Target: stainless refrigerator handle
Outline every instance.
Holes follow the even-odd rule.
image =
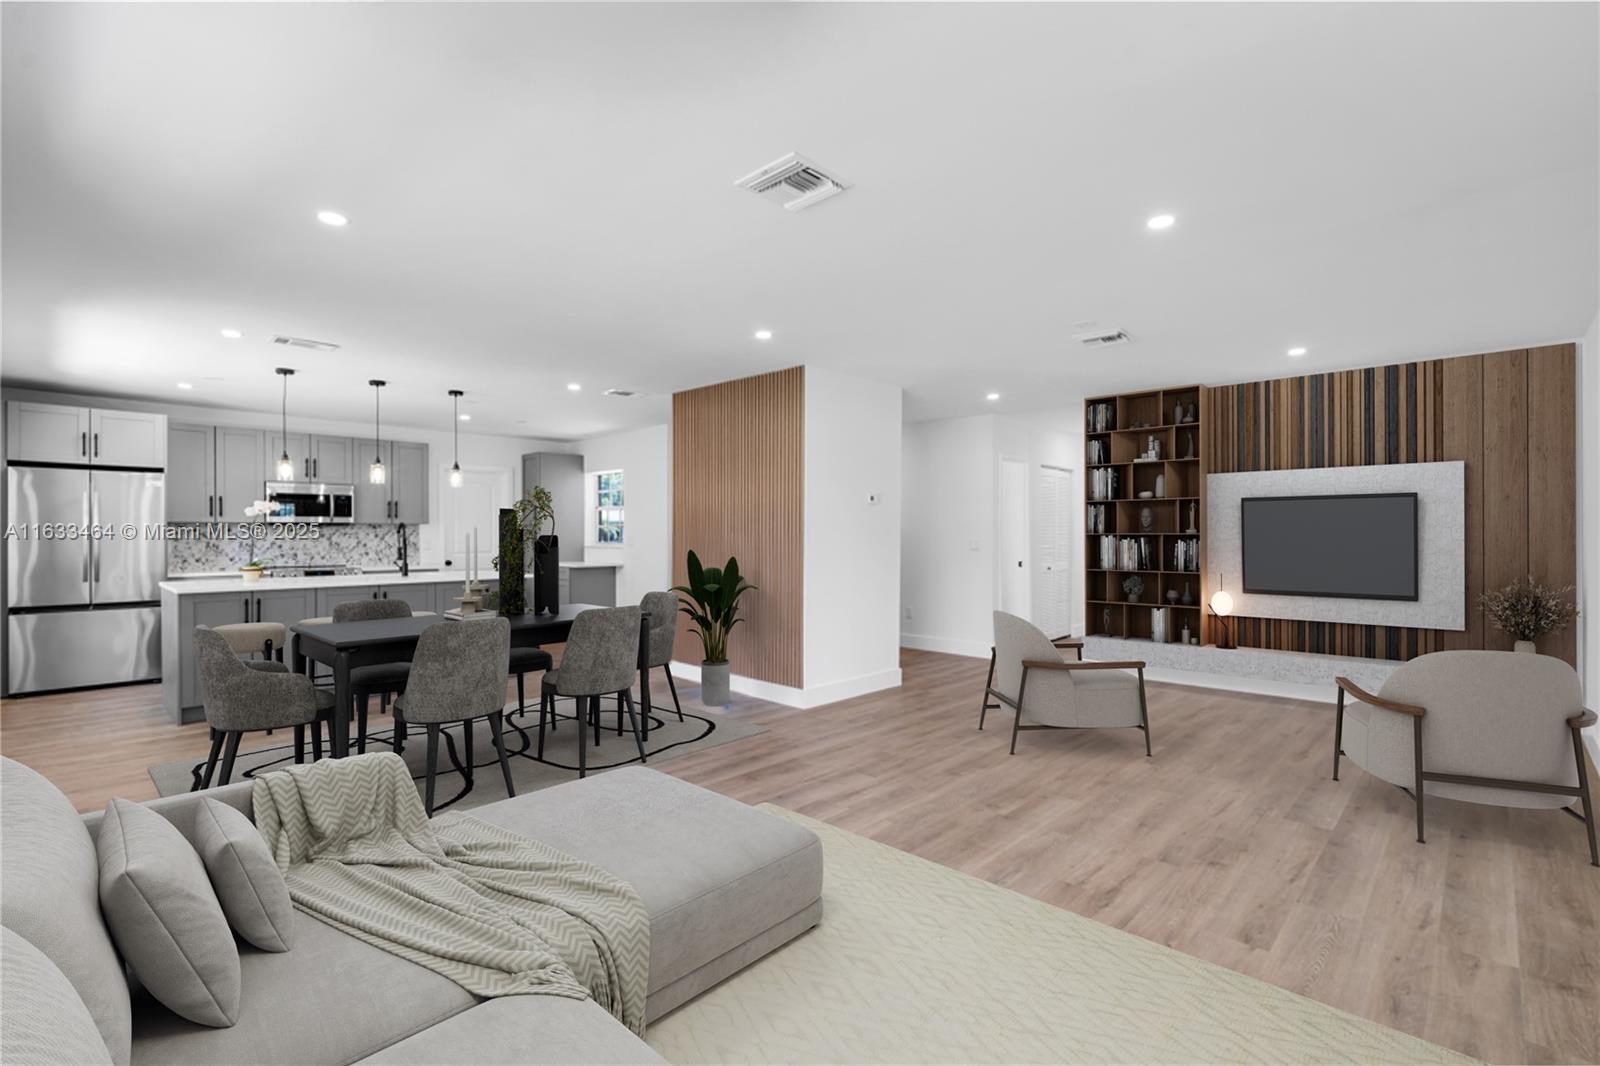
[[[97,489],[92,491],[91,518],[91,530],[99,524],[100,509],[99,502],[99,493]],[[100,552],[93,552],[93,583],[99,585],[101,578]]]

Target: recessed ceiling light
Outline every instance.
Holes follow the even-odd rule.
[[[567,384],[566,388],[570,391],[575,392],[581,391],[582,387],[580,383],[573,382]]]
[[[1306,355],[1308,350],[1304,347],[1293,347],[1288,349],[1287,354],[1292,357],[1298,357]]]
[[[469,413],[463,413],[458,416],[460,421],[464,422],[471,421],[472,417]]]
[[[1163,230],[1171,227],[1175,222],[1175,216],[1168,214],[1159,214],[1151,217],[1147,221],[1147,228],[1154,230]]]
[[[335,227],[342,227],[347,225],[349,220],[346,216],[338,212],[330,210],[322,210],[317,213],[317,219],[324,224]]]
[[[191,390],[194,386],[188,382],[177,382],[176,387],[181,390]]]
[[[227,328],[219,331],[222,337],[229,339],[240,339],[243,333],[237,329]]]
[[[773,331],[766,329],[761,329],[754,332],[755,339],[762,341],[766,341],[771,340],[773,336]]]
[[[1000,398],[1000,394],[997,392],[991,392],[985,395],[986,400],[991,401],[995,401]]]

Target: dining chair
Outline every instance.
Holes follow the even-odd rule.
[[[355,705],[357,724],[357,752],[364,754],[368,731],[368,714],[370,697],[376,693],[380,698],[380,713],[388,712],[391,695],[404,692],[410,672],[410,664],[406,662],[391,662],[355,667],[350,670],[350,688]],[[369,621],[411,617],[413,613],[408,603],[398,599],[362,599],[334,605],[332,619],[334,623]],[[403,746],[405,736],[397,728],[396,743]]]
[[[661,591],[646,593],[639,606],[648,617],[648,637],[641,685],[649,684],[649,670],[659,667],[663,669],[680,723],[684,718],[670,667],[676,636],[676,621],[679,605],[675,593]]]
[[[281,661],[242,661],[226,638],[208,626],[195,626],[193,638],[203,709],[210,729],[211,743],[203,774],[195,788],[209,788],[221,757],[220,785],[229,784],[242,733],[293,727],[296,763],[304,762],[306,725],[313,727],[313,758],[321,758],[321,720],[331,716],[333,695],[313,685],[309,677],[289,672]]]
[[[396,726],[425,726],[427,737],[427,757],[424,792],[425,809],[431,818],[434,808],[435,784],[441,726],[461,722],[464,751],[462,774],[469,788],[473,782],[473,722],[479,718],[487,718],[508,796],[516,796],[503,737],[503,713],[509,661],[510,624],[506,618],[496,617],[479,620],[435,623],[422,631],[416,646],[405,691],[394,702]]]
[[[553,722],[557,697],[570,697],[575,700],[579,745],[579,777],[586,777],[588,733],[586,725],[592,727],[596,746],[600,743],[600,697],[615,695],[630,719],[641,763],[647,761],[642,735],[630,687],[639,675],[643,611],[637,606],[590,609],[577,615],[565,645],[560,666],[544,674],[541,686],[538,757],[543,758],[546,725]]]

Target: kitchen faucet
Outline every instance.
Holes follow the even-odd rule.
[[[409,576],[409,567],[407,533],[407,526],[403,521],[397,524],[398,546],[398,555],[396,561],[401,577]]]

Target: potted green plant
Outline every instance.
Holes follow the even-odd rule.
[[[555,515],[552,493],[544,487],[535,485],[513,506],[524,537],[524,549],[517,557],[524,562],[531,545],[534,566],[533,595],[535,613],[553,612],[559,609],[559,541],[553,531]],[[502,573],[502,590],[508,578]],[[541,533],[548,526],[553,532]]]
[[[692,549],[687,556],[687,584],[673,587],[671,591],[681,594],[681,611],[691,618],[703,647],[704,660],[701,665],[702,702],[709,706],[726,706],[730,701],[728,643],[731,629],[741,620],[738,616],[738,601],[743,594],[756,588],[741,578],[736,558],[730,557],[723,568],[704,568]]]
[[[1514,651],[1536,653],[1536,642],[1542,635],[1562,631],[1577,615],[1577,608],[1567,597],[1574,587],[1550,588],[1536,582],[1530,577],[1514,582],[1496,592],[1485,593],[1480,596],[1480,605],[1498,628],[1515,639]]]

